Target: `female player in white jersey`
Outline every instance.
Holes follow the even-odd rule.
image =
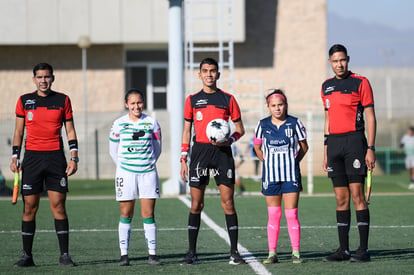
[[[109,142],[110,154],[116,165],[115,190],[116,194],[116,200],[120,202],[119,241],[121,253],[120,265],[123,266],[129,265],[128,250],[131,231],[131,223],[134,213],[135,200],[139,197],[141,206],[141,214],[143,221],[144,232],[149,254],[148,263],[154,265],[160,264],[159,260],[156,254],[156,226],[154,216],[155,201],[159,196],[159,180],[156,166],[156,162],[161,153],[161,130],[157,121],[143,113],[144,103],[144,98],[142,93],[136,89],[130,89],[125,96],[125,106],[129,109],[129,113],[115,120],[110,131]]]
[[[299,252],[300,244],[300,224],[298,218],[298,205],[299,193],[302,189],[299,163],[306,153],[308,149],[306,138],[306,131],[304,126],[298,118],[288,115],[288,106],[287,99],[283,91],[277,89],[270,92],[266,98],[268,109],[271,115],[259,121],[255,131],[254,144],[254,148],[258,158],[263,162],[262,177],[262,192],[266,199],[268,211],[268,223],[267,227],[269,254],[267,259],[262,263],[266,264],[277,263],[278,259],[276,253],[278,239],[280,228],[280,222],[282,213],[281,206],[283,198],[288,229],[292,247],[292,259],[293,263],[302,263]]]

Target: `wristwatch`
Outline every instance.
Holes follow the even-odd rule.
[[[77,157],[71,157],[70,160],[76,162],[74,163],[78,163],[79,162],[79,158]]]
[[[368,146],[368,150],[369,149],[373,151],[375,151],[375,146]]]

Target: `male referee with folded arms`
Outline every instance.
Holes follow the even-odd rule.
[[[52,66],[46,63],[40,63],[33,67],[33,81],[36,87],[36,91],[19,96],[16,106],[16,119],[13,143],[12,161],[10,167],[12,172],[22,171],[21,193],[23,198],[24,208],[21,227],[23,246],[23,254],[15,264],[16,267],[25,267],[34,266],[32,247],[36,226],[35,218],[39,205],[40,197],[44,184],[47,190],[51,209],[54,217],[54,222],[60,250],[59,265],[64,266],[75,266],[68,252],[69,236],[69,225],[65,205],[68,188],[68,176],[72,175],[77,172],[78,154],[78,143],[74,125],[70,98],[65,94],[51,90],[54,79]],[[63,124],[65,126],[71,157],[68,163],[65,157],[61,132]],[[25,150],[23,162],[19,166],[19,158],[25,129],[26,131]]]
[[[323,167],[332,181],[336,199],[336,214],[339,242],[340,246],[336,252],[326,257],[323,261],[340,261],[349,260],[353,262],[363,262],[370,261],[370,255],[368,251],[368,243],[370,216],[368,206],[365,200],[364,191],[364,184],[367,170],[373,170],[375,166],[375,153],[376,119],[374,108],[374,101],[372,89],[367,78],[354,73],[348,70],[348,63],[350,59],[346,49],[343,45],[337,44],[331,47],[329,51],[329,61],[335,76],[327,80],[322,84],[321,95],[325,111],[325,122],[324,127],[325,143]],[[349,249],[349,234],[351,219],[350,202],[351,198],[356,212],[356,217],[360,240],[359,247],[352,256]],[[364,135],[367,130],[367,137]]]

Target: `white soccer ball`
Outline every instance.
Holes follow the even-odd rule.
[[[207,124],[206,130],[206,134],[210,141],[212,141],[220,143],[224,142],[229,138],[230,132],[230,126],[227,121],[226,121],[222,119],[215,119],[211,121]]]

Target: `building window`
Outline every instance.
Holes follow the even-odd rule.
[[[132,88],[136,88],[143,92],[145,97],[145,104],[144,108],[149,111],[156,110],[167,110],[167,97],[168,75],[168,54],[167,50],[163,51],[148,51],[128,50],[126,53],[126,90]]]

